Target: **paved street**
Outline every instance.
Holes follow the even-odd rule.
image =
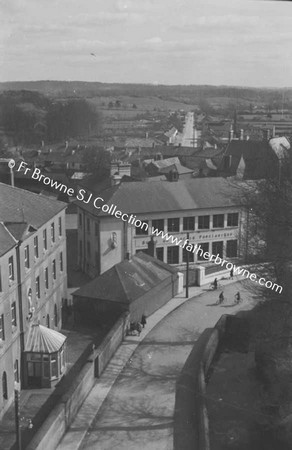
[[[193,136],[194,130],[193,132],[194,124],[194,113],[192,112],[188,112],[186,116],[183,132],[182,139],[182,146],[191,147],[193,147]]]
[[[215,305],[219,292],[212,292],[204,290],[202,294],[187,301],[160,321],[140,343],[111,388],[96,416],[89,407],[91,400],[94,412],[94,400],[88,397],[88,405],[81,412],[81,422],[77,420],[66,435],[58,449],[86,449],[111,450],[118,449],[133,450],[141,447],[145,450],[169,450],[173,448],[173,421],[175,386],[176,380],[184,363],[200,333],[207,327],[213,326],[223,313],[233,314],[240,309],[251,309],[257,300],[248,293],[239,283],[229,281],[224,290],[227,301],[226,305],[220,306]],[[241,291],[244,302],[239,306],[232,306],[234,294],[237,290]],[[124,344],[132,346],[133,338],[129,337]],[[81,445],[78,444],[78,435],[83,432]],[[193,288],[197,293],[202,292],[202,288]],[[147,329],[141,334],[141,338],[146,333]],[[98,381],[95,387],[98,391]]]

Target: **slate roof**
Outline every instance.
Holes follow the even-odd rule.
[[[241,158],[243,158],[245,165],[244,179],[257,179],[264,178],[267,174],[267,165],[268,163],[274,155],[269,145],[264,141],[240,140],[232,140],[226,149],[218,169],[220,173],[230,176],[235,175]],[[230,166],[226,169],[224,162],[224,157],[230,157]]]
[[[66,207],[65,203],[21,189],[0,183],[0,255],[6,253],[20,239],[26,234],[36,230],[51,219],[58,213]]]
[[[131,260],[124,260],[83,286],[73,293],[73,296],[116,302],[125,304],[129,304],[140,297],[177,271],[177,270],[167,264],[160,261],[142,252],[133,256]]]
[[[209,208],[224,207],[239,205],[240,201],[235,202],[235,196],[238,190],[234,189],[226,179],[214,177],[214,178],[187,179],[170,182],[162,182],[152,183],[142,182],[122,183],[100,192],[99,195],[104,199],[104,203],[116,205],[117,209],[125,213],[145,214],[147,213],[177,211]],[[95,197],[93,193],[92,199],[86,204],[81,201],[77,201],[78,206],[88,211],[97,216],[107,216],[109,215],[94,207],[93,202]]]

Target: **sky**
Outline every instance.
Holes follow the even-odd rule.
[[[201,84],[273,87],[292,86],[292,2],[271,1],[225,0],[0,0],[0,81],[51,80],[75,80],[129,83],[177,84]]]

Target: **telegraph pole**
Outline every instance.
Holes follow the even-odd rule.
[[[187,255],[186,268],[186,298],[190,297],[189,296],[189,252],[187,249],[187,253],[186,257]],[[187,240],[189,243],[189,231],[187,234]]]

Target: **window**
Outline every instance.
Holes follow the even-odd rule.
[[[79,254],[81,260],[82,258],[83,252],[83,248],[82,241],[79,241]]]
[[[58,315],[57,306],[55,303],[54,308],[54,326],[57,327],[58,325]]]
[[[210,216],[208,215],[204,215],[206,216],[199,216],[198,219],[198,229],[209,229],[210,225]]]
[[[16,358],[14,365],[14,381],[18,383],[19,381],[19,364],[17,359]]]
[[[11,320],[12,326],[15,326],[16,328],[17,324],[16,309],[16,304],[14,301],[11,305]]]
[[[229,213],[227,219],[227,226],[234,226],[232,227],[238,226],[238,220],[239,214],[237,213]]]
[[[238,255],[237,256],[238,251],[237,240],[229,240],[228,242],[227,240],[226,251],[226,256],[229,257],[237,257]]]
[[[172,219],[168,219],[168,231],[171,232],[179,232],[179,218],[170,218]]]
[[[59,235],[60,236],[62,236],[62,219],[60,216],[58,220]]]
[[[91,256],[91,252],[90,243],[91,242],[87,241],[87,255],[89,259]]]
[[[223,228],[224,226],[224,214],[219,214],[217,215],[213,215],[213,228]]]
[[[183,262],[187,263],[187,257],[189,261],[190,262],[194,262],[194,254],[193,252],[188,250],[185,248],[183,248]],[[192,245],[192,247],[195,247],[191,244],[187,244],[190,245]]]
[[[205,252],[209,252],[209,243],[200,243],[199,246],[199,250],[197,252],[199,262],[200,261],[204,260],[205,261],[206,261],[204,257],[203,256]]]
[[[58,377],[58,373],[57,360],[57,354],[53,354],[51,357],[51,377],[54,378]]]
[[[219,257],[223,258],[223,241],[219,241],[217,242],[213,242],[212,245],[212,254],[215,255],[219,254]]]
[[[95,223],[95,236],[98,236],[99,234],[99,224],[97,223]]]
[[[7,375],[5,371],[4,370],[2,377],[2,391],[3,399],[6,400],[8,399],[8,392],[7,379]]]
[[[52,270],[53,278],[55,281],[56,277],[56,260],[54,259],[52,263]]]
[[[14,263],[13,256],[9,257],[8,263],[9,273],[9,280],[14,280]]]
[[[136,233],[135,231],[136,235],[148,235],[148,221],[146,220],[144,221],[142,221],[142,226],[140,227],[135,227]],[[147,225],[147,226],[143,224],[146,223]]]
[[[38,236],[35,236],[34,239],[34,254],[35,258],[38,258],[39,257],[38,244]]]
[[[29,254],[29,246],[27,245],[24,250],[24,263],[26,268],[29,268],[30,267]]]
[[[43,231],[43,244],[44,250],[47,250],[47,231],[45,228]]]
[[[171,247],[167,247],[167,263],[170,264],[178,264],[179,262],[179,246],[169,246]]]
[[[160,247],[156,248],[156,258],[161,261],[165,260],[164,259],[164,249],[163,247]]]
[[[5,336],[4,319],[4,314],[1,314],[0,317],[0,338],[3,342],[5,340]]]
[[[184,217],[183,220],[183,230],[194,230],[195,228],[195,217]]]
[[[54,244],[55,240],[55,225],[53,222],[51,225],[51,240]]]
[[[164,231],[164,219],[155,219],[157,220],[152,220],[152,226],[153,228],[158,230],[159,231]]]
[[[48,289],[49,289],[49,278],[48,267],[46,267],[45,270],[45,288]]]
[[[40,298],[40,277],[38,276],[37,275],[35,283],[36,287],[36,297],[39,298]]]
[[[60,271],[63,272],[63,254],[61,251],[60,256]]]
[[[80,212],[79,215],[79,226],[82,227],[82,216]]]

